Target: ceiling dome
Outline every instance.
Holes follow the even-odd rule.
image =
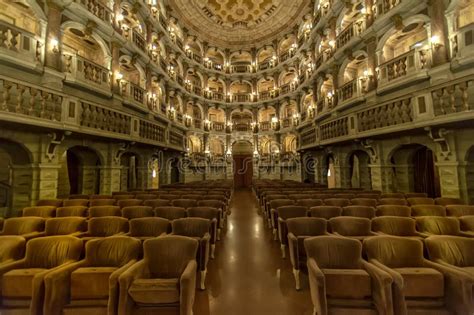
[[[193,35],[197,35],[202,40],[207,41],[209,45],[221,48],[238,49],[254,47],[256,43],[260,44],[267,43],[287,32],[300,23],[304,16],[311,12],[311,0],[189,0],[168,0],[168,5],[171,10],[171,14],[179,20],[180,24],[187,28]]]

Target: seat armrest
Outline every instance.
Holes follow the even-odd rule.
[[[328,315],[328,310],[327,305],[325,285],[325,278],[323,273],[318,266],[316,262],[313,258],[308,258],[307,263],[309,277],[309,281],[311,294],[311,299],[313,304],[314,310],[314,314],[323,315]]]
[[[196,281],[197,263],[194,259],[188,262],[188,263],[180,278],[180,314],[192,314],[192,310],[194,302],[195,294]]]
[[[471,238],[474,238],[474,234],[472,233],[467,232],[463,231],[460,231],[459,234],[459,236]]]
[[[137,260],[133,259],[126,264],[115,271],[110,275],[109,280],[109,295],[108,310],[108,314],[111,315],[117,314],[117,310],[120,291],[119,293],[119,277],[127,270],[137,262]]]
[[[293,269],[298,269],[299,271],[299,259],[298,240],[297,238],[292,232],[288,233],[288,239],[290,258],[291,262],[293,266]]]
[[[24,268],[26,261],[26,260],[24,257],[23,259],[4,264],[4,265],[0,267],[0,279],[6,273],[10,271],[15,269],[19,269]],[[1,292],[1,285],[0,287],[0,294]]]
[[[361,259],[361,264],[364,270],[369,274],[371,278],[372,290],[373,299],[379,314],[393,315],[393,309],[392,286],[393,280],[391,276],[386,272],[372,264],[365,261]]]
[[[118,314],[121,315],[131,314],[131,310],[133,307],[133,302],[129,296],[128,293],[129,288],[135,279],[142,278],[145,274],[147,270],[147,266],[146,261],[143,259],[134,264],[119,276],[119,307]]]
[[[70,291],[71,287],[70,280],[72,272],[86,265],[86,261],[83,260],[78,262],[67,264],[49,272],[44,278],[45,289],[45,293],[44,314],[60,315],[63,306],[67,304],[70,298]]]
[[[24,240],[28,240],[27,241],[34,238],[42,237],[46,236],[46,234],[43,230],[42,232],[33,232],[22,235],[20,235],[26,239]]]

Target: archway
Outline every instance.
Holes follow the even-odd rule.
[[[138,189],[140,186],[140,181],[138,168],[139,166],[139,159],[137,154],[130,152],[125,152],[121,157],[121,191],[129,191]]]
[[[395,191],[408,192],[414,192],[425,193],[430,197],[440,197],[440,184],[438,172],[435,165],[435,156],[432,150],[431,150],[425,146],[417,144],[411,144],[409,145],[404,145],[395,150],[391,156],[390,160],[394,169],[393,187]]]
[[[178,183],[181,181],[181,173],[180,162],[179,158],[174,158],[171,160],[170,167],[170,178],[171,184]]]
[[[21,144],[8,140],[0,139],[0,215],[6,217],[10,216],[31,204],[32,178],[31,157],[30,153]]]
[[[234,188],[248,188],[252,185],[253,171],[253,145],[249,141],[241,140],[236,142],[232,145],[233,161],[234,183]]]
[[[366,190],[371,190],[372,188],[371,177],[371,173],[369,165],[370,163],[370,157],[365,151],[359,150],[354,152],[349,156],[350,173],[350,182],[352,188],[362,188]]]
[[[99,155],[93,150],[84,146],[75,146],[66,150],[60,158],[60,162],[61,168],[59,169],[58,180],[58,188],[57,193],[58,197],[63,198],[71,194],[100,194],[100,167],[101,163]]]
[[[474,145],[469,151],[466,160],[466,176],[467,196],[468,200],[470,204],[474,204]]]
[[[310,155],[309,155],[305,157],[303,167],[303,181],[306,183],[315,183],[315,159]]]

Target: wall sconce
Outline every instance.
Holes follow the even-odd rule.
[[[229,121],[230,122],[227,122],[226,126],[226,130],[229,134],[230,133],[232,132],[233,124],[233,123]]]
[[[119,83],[123,78],[123,74],[121,72],[117,71],[116,73],[115,71],[115,78]]]
[[[277,131],[279,128],[279,121],[277,117],[272,117],[271,122],[271,128],[275,131]]]
[[[204,122],[204,127],[205,131],[209,131],[211,128],[211,122],[207,119],[205,119]]]
[[[260,156],[258,151],[256,148],[253,153],[253,157],[257,160],[258,160]]]
[[[50,41],[51,49],[53,53],[59,53],[59,43],[57,39],[56,38],[52,38]]]
[[[328,99],[332,99],[334,96],[334,92],[333,91],[329,91],[327,94],[327,97]]]
[[[312,103],[310,106],[309,104],[308,111],[308,115],[310,119],[313,119],[315,116],[315,107]]]
[[[190,115],[186,114],[183,116],[184,120],[185,126],[189,128],[190,126],[191,128],[192,121],[192,117]]]
[[[442,46],[440,37],[437,35],[433,35],[435,36],[432,36],[430,41],[432,46],[436,49],[438,49]]]
[[[170,120],[174,120],[176,115],[176,109],[174,107],[170,106],[168,109],[168,116]]]
[[[296,114],[293,114],[292,118],[293,124],[295,127],[299,125],[300,119],[300,114],[298,113],[294,113]]]
[[[125,17],[121,14],[118,14],[116,17],[116,21],[119,25],[123,22],[124,18]]]
[[[333,48],[337,45],[336,44],[335,40],[330,40],[328,44]]]

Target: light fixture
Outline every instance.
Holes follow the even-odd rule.
[[[59,43],[57,39],[56,38],[52,38],[50,41],[51,49],[54,53],[58,53],[59,51]]]
[[[330,91],[327,93],[327,97],[331,99],[332,99],[334,95],[333,92],[334,91]]]
[[[152,172],[152,177],[155,178],[156,178],[157,174],[155,169],[153,169]]]
[[[364,6],[362,9],[361,7],[360,13],[364,15],[367,14],[367,10]]]
[[[363,72],[363,76],[366,77],[370,76],[369,75],[369,74],[368,70],[364,70]]]
[[[437,49],[442,46],[440,37],[437,35],[433,35],[435,36],[432,36],[430,41],[431,41],[432,46],[436,49]]]
[[[124,20],[124,16],[122,14],[118,14],[116,17],[116,21],[120,23],[121,22]]]
[[[123,79],[123,74],[121,72],[117,71],[115,73],[115,77],[117,81],[119,81]]]
[[[335,40],[330,40],[329,43],[330,46],[334,48],[336,44]]]
[[[421,42],[419,42],[413,45],[415,46],[412,47],[419,48],[423,46],[423,43]]]

